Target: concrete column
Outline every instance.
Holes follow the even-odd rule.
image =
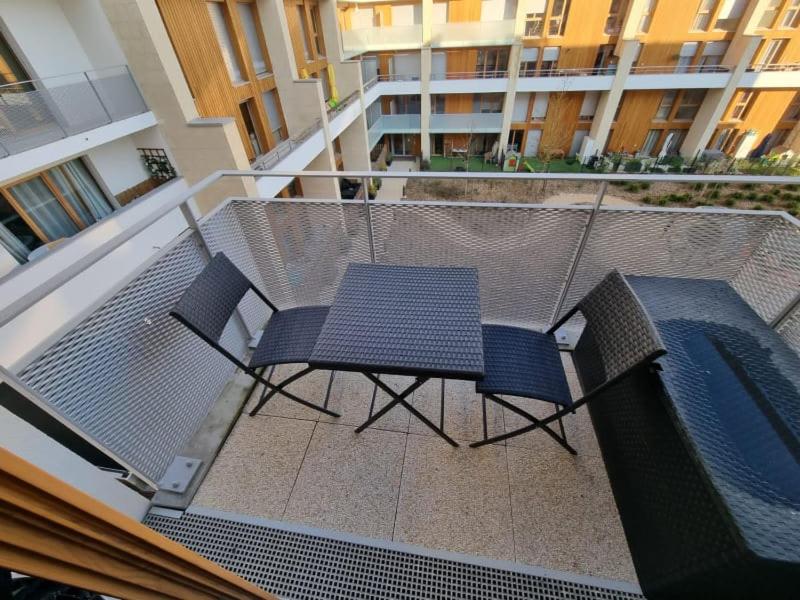
[[[338,139],[340,143],[343,161],[344,170],[370,170],[371,166],[370,155],[368,144],[368,132],[366,116],[363,111],[340,135]]]
[[[420,130],[421,140],[421,154],[423,160],[429,160],[431,152],[430,135],[431,100],[430,93],[430,83],[432,64],[432,53],[429,45],[421,48],[421,75],[420,79],[421,87],[421,126]]]
[[[510,48],[509,54],[508,73],[508,85],[504,100],[502,126],[499,141],[499,152],[504,153],[508,145],[516,92],[522,46],[521,42],[517,41]]]
[[[433,0],[422,0],[422,39],[421,41],[422,47],[430,46],[432,35]]]
[[[334,200],[340,200],[341,196],[337,178],[331,177],[317,177],[313,178],[309,177],[299,177],[303,192],[303,198],[312,198]],[[332,150],[324,149],[304,170],[312,171],[335,171],[336,169],[334,154]]]
[[[735,65],[726,86],[720,89],[709,89],[704,99],[680,149],[680,154],[686,158],[692,158],[707,148],[709,142],[737,89],[742,76],[751,62],[761,40],[755,36],[746,36],[734,41],[725,56],[722,65]]]
[[[148,106],[158,118],[160,130],[169,146],[166,150],[179,173],[192,185],[214,171],[222,169],[249,170],[249,163],[240,137],[233,119],[201,119],[154,0],[99,0]],[[200,194],[195,199],[202,213],[206,213],[229,196],[255,195],[255,184],[251,178],[242,179],[228,178]]]
[[[620,41],[618,56],[617,70],[613,80],[611,90],[600,94],[596,111],[590,131],[584,140],[579,155],[583,161],[597,152],[602,152],[608,140],[611,126],[624,90],[625,84],[635,57],[639,43],[634,40]]]
[[[321,23],[328,63],[333,66],[340,100],[343,100],[362,88],[362,78],[360,61],[350,60],[345,60],[339,31],[336,0],[320,0],[319,5]]]

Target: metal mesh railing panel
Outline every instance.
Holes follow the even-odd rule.
[[[800,289],[800,228],[781,217],[773,217],[771,230],[763,238],[762,242],[733,279],[732,285],[765,321],[770,322],[793,300]]]
[[[53,345],[20,373],[20,377],[58,411],[145,476],[156,482],[184,443],[192,436],[234,371],[234,366],[169,315],[169,310],[205,264],[204,254],[192,237],[182,241]],[[244,353],[245,343],[240,330],[232,319],[222,336],[222,344],[240,356]]]
[[[369,262],[370,257],[366,222],[363,205],[358,203],[308,202],[280,202],[260,200],[237,200],[232,203],[253,258],[264,292],[279,309],[308,305],[330,304],[349,262]]]
[[[370,545],[231,519],[190,513],[177,518],[150,513],[143,522],[151,528],[243,577],[258,586],[282,598],[297,600],[312,599],[412,599],[431,598],[467,600],[489,599],[596,600],[639,599],[641,594],[609,587],[602,582],[586,578],[585,582],[558,578],[555,574],[537,574],[520,569],[508,569],[400,550],[382,545]]]
[[[637,210],[600,209],[561,311],[565,313],[614,267],[626,275],[639,275],[721,279],[731,282],[745,265],[775,224],[777,217],[769,215],[758,215],[726,212]]]
[[[371,206],[376,262],[416,265],[461,265],[477,267],[479,271],[482,319],[486,321],[541,328],[548,326],[590,214],[589,209],[563,209],[500,205],[449,206],[416,204],[380,204]]]

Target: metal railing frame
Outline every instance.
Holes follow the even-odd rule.
[[[61,271],[57,277],[50,278],[24,297],[0,310],[0,327],[17,317],[28,308],[94,264],[175,209],[182,209],[199,193],[223,178],[231,177],[314,178],[344,178],[360,180],[367,190],[372,177],[407,179],[448,179],[461,180],[470,179],[530,181],[562,180],[598,183],[598,191],[592,208],[569,206],[560,207],[578,210],[592,210],[592,215],[587,223],[559,299],[555,314],[562,307],[596,217],[601,208],[608,182],[662,182],[797,185],[800,178],[783,176],[639,174],[532,173],[408,172],[374,171],[300,171],[220,170],[209,175],[173,198],[164,201],[142,221],[125,229]],[[782,211],[748,210],[703,207],[703,213],[768,215],[779,216],[800,229],[800,220]],[[414,201],[392,201],[388,204],[443,206],[502,206],[494,202]],[[800,294],[783,308],[771,322],[772,327],[779,327],[792,313],[800,302]],[[647,211],[698,214],[695,208],[678,208],[636,207],[640,211]],[[216,209],[195,223],[190,223],[189,228],[202,237],[199,227],[227,203],[223,201]],[[368,217],[370,252],[373,261],[375,256],[372,227]],[[386,204],[380,201],[370,201],[367,194],[363,201],[368,216],[370,205]],[[537,204],[532,205],[507,203],[501,205],[541,207]],[[606,207],[605,210],[632,210],[626,207]],[[279,201],[302,203],[302,199],[283,199]],[[317,204],[323,200],[311,200]]]

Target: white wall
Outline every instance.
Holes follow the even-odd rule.
[[[139,156],[136,146],[131,137],[124,137],[90,150],[86,155],[111,193],[115,195],[130,188],[139,183],[149,178],[149,174],[145,168]]]
[[[23,1],[7,1],[0,3],[0,16],[5,24],[6,30],[22,51],[22,62],[32,70],[30,77],[37,78],[67,74],[93,69],[92,64],[69,21],[56,0],[27,0]],[[84,0],[73,0],[80,3]]]
[[[126,59],[113,33],[105,14],[100,5],[99,0],[60,0],[59,5],[67,18],[94,69],[96,70],[126,64]]]

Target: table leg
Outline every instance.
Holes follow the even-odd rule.
[[[453,446],[458,447],[459,445],[453,440],[441,429],[429,420],[410,404],[405,399],[415,390],[425,383],[430,378],[424,377],[417,377],[415,381],[404,390],[398,393],[388,386],[375,375],[365,372],[364,375],[384,391],[392,397],[392,401],[387,404],[356,429],[357,434],[361,432],[388,412],[399,403],[414,416],[435,432]]]

